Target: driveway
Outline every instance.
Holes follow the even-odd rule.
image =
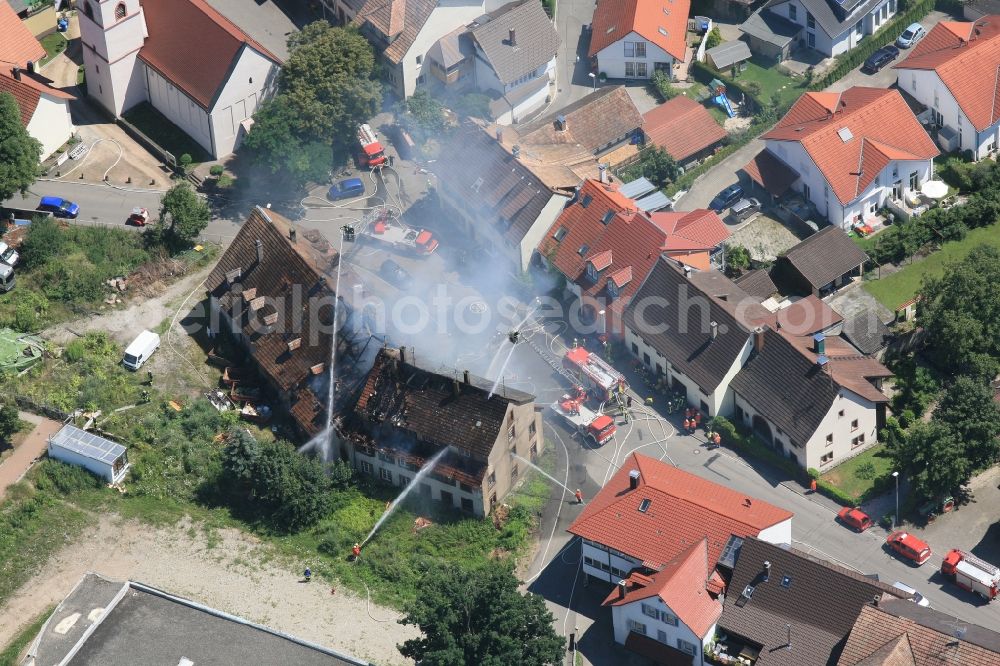
[[[595,6],[594,0],[557,0],[554,24],[560,39],[560,46],[557,58],[557,92],[549,110],[563,108],[594,90],[594,80],[587,76],[590,70],[588,53],[590,41],[590,33],[583,28],[591,23]]]
[[[19,412],[20,418],[30,424],[33,428],[21,444],[14,448],[14,452],[0,464],[0,501],[4,496],[8,487],[19,481],[27,472],[35,460],[46,451],[48,437],[60,429],[62,424],[56,421],[25,412]]]

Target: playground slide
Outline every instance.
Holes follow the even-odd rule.
[[[725,109],[729,117],[732,118],[736,116],[735,112],[732,107],[726,95],[723,93],[713,98],[714,102]]]

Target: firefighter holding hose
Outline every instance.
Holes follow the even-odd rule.
[[[356,560],[360,557],[361,551],[361,546],[356,542],[352,548],[352,555],[354,560]]]

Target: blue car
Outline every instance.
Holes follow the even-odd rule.
[[[365,194],[365,187],[363,181],[359,178],[350,178],[339,182],[330,187],[327,197],[332,200],[356,198]]]
[[[78,204],[72,202],[59,197],[47,196],[41,199],[40,203],[36,209],[40,211],[48,212],[52,213],[55,217],[74,219],[78,217],[79,209]]]
[[[738,184],[733,184],[722,191],[710,202],[709,207],[717,213],[721,213],[725,209],[731,206],[738,201],[744,196],[744,189]]]

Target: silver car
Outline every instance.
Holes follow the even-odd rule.
[[[918,605],[924,607],[930,607],[930,603],[929,600],[910,586],[898,581],[893,583],[893,587],[901,591],[912,595],[912,601]]]
[[[909,48],[914,45],[927,34],[925,29],[918,23],[913,23],[906,28],[896,41],[896,45],[901,48]]]
[[[731,212],[733,219],[739,222],[745,221],[754,215],[760,212],[761,208],[761,203],[756,199],[751,197],[741,199],[732,206]]]

